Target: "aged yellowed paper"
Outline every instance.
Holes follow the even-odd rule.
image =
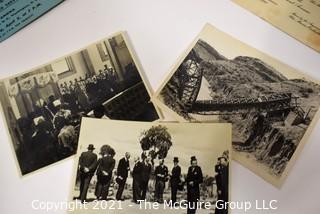
[[[153,121],[159,119],[159,112],[150,101],[151,91],[133,50],[128,41],[125,32],[120,32],[58,59],[25,72],[0,80],[0,101],[12,146],[21,174],[25,175],[53,164],[75,154],[77,148],[80,123],[83,116],[107,119],[145,121]]]
[[[195,121],[202,122],[206,121],[233,122],[233,158],[267,181],[278,187],[282,185],[289,171],[304,145],[312,129],[319,119],[320,93],[320,86],[318,81],[245,44],[210,25],[206,26],[186,51],[178,60],[168,74],[153,98],[157,105],[174,116],[180,121]]]
[[[236,3],[247,9],[280,29],[303,43],[319,52],[320,52],[320,0],[256,0],[252,1],[248,0],[232,0]]]
[[[231,130],[231,124],[215,123],[185,123],[163,122],[144,122],[101,120],[90,118],[83,118],[81,128],[77,158],[74,167],[74,184],[71,192],[74,203],[83,202],[71,213],[99,213],[103,212],[114,213],[169,213],[185,212],[209,213],[218,212],[217,208],[225,212],[227,208],[221,205],[228,202],[230,178],[229,173],[230,168]]]

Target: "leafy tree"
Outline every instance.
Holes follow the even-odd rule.
[[[161,125],[156,125],[158,126],[153,126],[149,129],[148,130],[144,130],[141,134],[140,140],[140,144],[143,151],[143,155],[146,155],[147,151],[148,151],[153,163],[154,158],[156,158],[161,159],[166,158],[167,155],[169,150],[172,145],[172,141],[171,140],[172,138],[166,127]]]

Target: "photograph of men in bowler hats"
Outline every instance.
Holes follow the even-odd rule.
[[[94,148],[100,148],[101,158],[97,161],[95,176],[90,179],[87,191],[87,198],[83,197],[86,202],[86,214],[100,213],[93,208],[108,205],[117,208],[121,207],[124,213],[144,213],[144,206],[148,204],[158,204],[159,208],[145,211],[149,213],[174,213],[207,214],[216,212],[216,200],[221,199],[227,200],[228,195],[226,187],[229,183],[229,179],[226,175],[228,169],[227,164],[217,167],[217,159],[226,158],[221,163],[227,162],[231,158],[227,154],[231,147],[231,124],[197,123],[187,123],[183,124],[159,122],[137,122],[106,120],[100,120],[92,118],[84,118],[81,126],[79,154],[91,146],[87,147],[87,142],[92,142]],[[80,177],[74,179],[73,195],[77,196],[82,190]],[[204,203],[210,203],[206,208],[200,205]],[[84,213],[79,210],[75,210],[74,213]],[[82,163],[79,159],[79,168]],[[127,134],[122,134],[124,129]]]

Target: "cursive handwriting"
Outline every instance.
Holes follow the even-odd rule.
[[[311,31],[319,35],[320,35],[320,28],[314,23],[301,16],[296,13],[291,13],[289,16],[290,19],[294,21],[300,25],[305,27]]]

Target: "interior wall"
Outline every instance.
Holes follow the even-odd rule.
[[[109,67],[113,67],[116,72],[121,74],[120,79],[122,76],[122,72],[119,70],[125,70],[125,66],[133,62],[132,58],[126,46],[125,45],[117,46],[112,50],[110,47],[109,41],[105,41],[102,45],[106,45],[110,55],[108,60],[102,61],[99,51],[96,45],[92,45],[87,48],[88,57],[93,67],[95,73],[98,74],[100,70],[104,70],[106,64]],[[85,75],[91,73],[89,69],[81,52],[78,52],[70,56],[72,61],[73,67],[75,71],[58,80],[58,85],[62,84],[65,82],[73,81],[76,79],[85,78]],[[20,96],[13,97],[8,96],[13,111],[16,118],[20,118],[22,116],[27,115],[27,113],[22,106],[24,106],[22,99]],[[37,89],[39,94],[45,97],[50,95],[55,94],[53,89],[44,87]],[[52,71],[51,69],[47,70],[46,66],[38,69],[32,72],[45,72]],[[123,40],[122,36],[116,38],[117,44],[121,44]],[[116,55],[119,61],[119,65],[115,60],[112,60],[112,56]],[[6,88],[9,88],[10,84],[8,79],[5,83]],[[121,66],[121,69],[118,67]]]
[[[99,72],[99,70],[104,70],[104,66],[106,63],[102,61],[101,57],[96,45],[93,45],[87,48],[88,54],[94,68],[94,71],[97,75]]]
[[[75,73],[73,73],[63,78],[58,80],[58,83],[59,85],[65,82],[74,81],[75,78],[80,79],[80,77],[84,78],[86,74],[89,74],[90,72],[87,67],[83,58],[80,51],[78,53],[71,55],[71,59],[75,70]]]
[[[10,85],[9,80],[6,80],[4,81],[5,89],[2,90],[7,90],[2,93],[4,93],[3,96],[6,96],[8,99],[12,108],[14,114],[16,118],[20,118],[21,116],[20,111],[18,107],[17,101],[16,101],[15,97],[10,97],[8,94],[7,88],[8,89]]]
[[[117,55],[119,60],[120,66],[121,66],[123,71],[125,71],[126,66],[131,63],[134,63],[132,58],[126,46],[123,46],[119,47],[119,46],[115,48],[116,52]]]
[[[104,41],[104,43],[107,49],[109,56],[109,57],[111,61],[113,66],[112,66],[117,76],[120,80],[123,80],[123,76],[122,71],[120,66],[119,68],[118,62],[117,62],[115,54],[112,47],[110,43],[110,40],[113,40],[111,39]]]
[[[125,71],[126,66],[131,63],[135,64],[130,53],[127,47],[123,37],[122,35],[117,35],[119,36],[114,37],[115,42],[116,40],[116,45],[114,48],[115,51],[119,61],[120,65],[122,69],[122,71]]]
[[[6,117],[4,117],[8,125],[8,130],[10,134],[14,139],[12,141],[13,145],[15,149],[18,148],[17,144],[18,140],[16,137],[16,136],[14,133],[13,127],[14,125],[14,121],[16,118],[16,113],[18,113],[18,112],[14,112],[12,104],[9,98],[8,94],[6,90],[6,84],[4,83],[0,83],[0,99],[2,107],[3,112],[5,116]],[[15,118],[11,118],[10,116],[10,112],[8,111],[13,111],[14,116]],[[17,108],[17,106],[13,106],[16,108]]]

